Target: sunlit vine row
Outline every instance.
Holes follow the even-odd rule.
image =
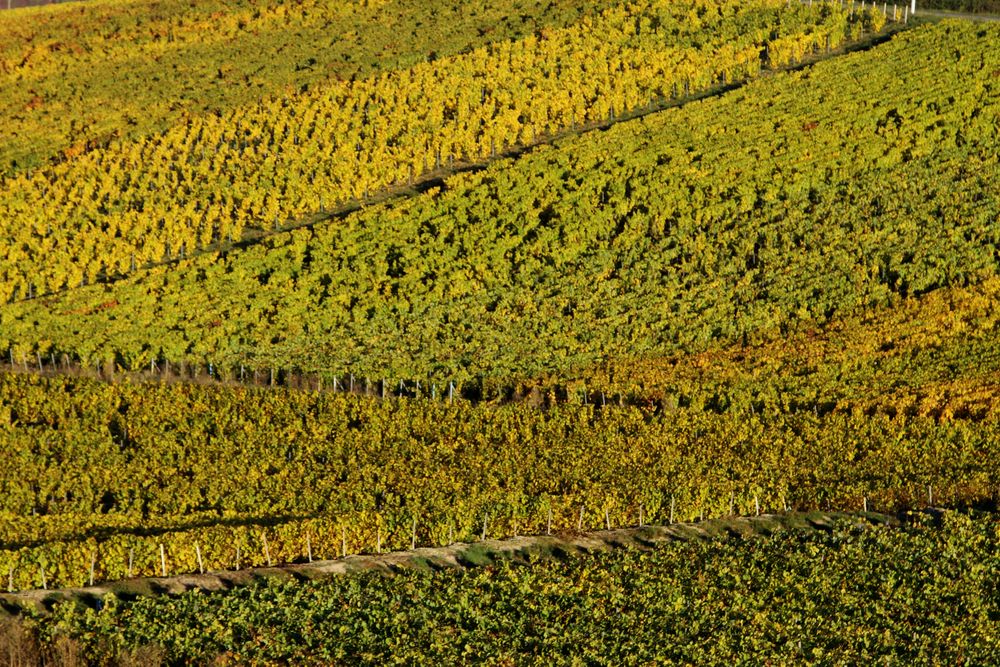
[[[413,178],[455,160],[480,160],[513,145],[531,144],[544,136],[585,123],[606,120],[662,99],[756,74],[764,62],[781,67],[816,49],[839,45],[854,26],[838,5],[790,6],[774,0],[735,4],[708,0],[686,3],[656,1],[608,10],[594,19],[513,42],[505,42],[358,81],[327,84],[315,91],[265,102],[220,115],[193,116],[164,133],[140,142],[117,142],[52,167],[7,179],[0,203],[0,231],[11,240],[0,257],[0,300],[29,297],[129,272],[147,263],[179,258],[212,244],[239,240],[248,228],[271,228]]]
[[[953,24],[910,31],[873,52],[851,55],[803,71],[756,82],[728,95],[646,117],[446,181],[445,187],[389,206],[373,207],[331,223],[271,237],[267,242],[222,256],[212,254],[146,272],[111,286],[90,286],[59,297],[0,307],[0,352],[17,360],[64,355],[90,366],[112,362],[129,370],[185,362],[221,368],[295,369],[318,374],[463,383],[528,379],[548,374],[560,377],[615,357],[647,358],[764,340],[938,288],[976,283],[997,274],[997,146],[1000,88],[998,55],[979,35],[996,29]]]
[[[163,543],[172,573],[197,571],[199,552],[206,569],[259,565],[308,557],[334,557],[345,549],[360,552],[443,544],[453,540],[570,528],[632,525],[640,521],[667,522],[758,511],[827,507],[859,509],[866,501],[885,510],[925,505],[929,490],[938,503],[978,502],[992,497],[1000,467],[1000,426],[995,415],[981,420],[940,421],[934,417],[730,411],[561,405],[543,411],[527,405],[498,406],[426,400],[387,400],[300,391],[103,382],[0,374],[0,442],[7,462],[0,474],[0,573],[13,573],[15,587],[85,584],[94,559],[97,579],[160,573],[159,545]]]

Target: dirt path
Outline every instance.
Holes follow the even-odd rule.
[[[0,0],[0,10],[9,10],[26,8],[31,7],[35,7],[67,2],[72,0]]]
[[[917,11],[914,16],[918,19],[956,19],[977,22],[995,22],[1000,21],[1000,15],[992,14],[957,12],[945,10],[925,9],[918,6]]]
[[[809,512],[791,512],[751,517],[732,517],[663,526],[646,526],[581,533],[565,532],[553,535],[525,536],[471,543],[457,543],[442,547],[429,547],[385,554],[353,555],[338,559],[241,570],[169,577],[135,578],[80,588],[25,591],[0,595],[0,616],[7,614],[16,615],[29,608],[47,614],[57,603],[72,600],[97,608],[103,596],[113,593],[125,599],[146,595],[178,594],[193,590],[218,591],[249,584],[262,579],[313,580],[365,571],[395,572],[405,570],[435,571],[443,569],[485,566],[503,561],[526,564],[625,548],[648,550],[667,543],[680,541],[742,539],[784,531],[831,530],[834,526],[849,523],[861,529],[873,529],[900,526],[900,520],[894,516],[877,513]]]

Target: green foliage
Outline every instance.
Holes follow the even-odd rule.
[[[832,531],[792,532],[731,542],[675,543],[650,552],[619,551],[523,567],[505,565],[461,571],[352,576],[316,582],[265,582],[214,594],[188,593],[175,598],[142,598],[130,603],[112,599],[100,613],[68,605],[37,623],[45,636],[71,635],[85,643],[92,656],[147,645],[163,646],[170,661],[208,660],[219,655],[251,663],[340,664],[665,664],[992,664],[1000,660],[1000,647],[995,630],[1000,603],[995,582],[1000,575],[1000,547],[996,517],[948,514],[939,528],[920,520],[908,529],[858,530],[844,524]]]

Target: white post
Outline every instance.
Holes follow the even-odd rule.
[[[911,0],[910,13],[910,15],[915,15],[916,11],[916,0]]]

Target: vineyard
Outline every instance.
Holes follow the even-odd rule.
[[[277,98],[327,82],[360,79],[493,43],[523,38],[543,28],[558,29],[607,8],[611,3],[566,0],[556,3],[512,0],[500,6],[467,2],[460,5],[446,0],[355,2],[304,1],[275,3],[217,0],[194,3],[166,0],[153,7],[125,2],[92,2],[87,6],[48,8],[31,12],[0,14],[0,70],[6,133],[0,141],[0,173],[7,175],[38,168],[116,139],[140,140],[205,112],[223,114],[265,98]]]
[[[917,516],[903,529],[871,528],[854,521],[837,521],[824,530],[788,531],[743,540],[678,542],[650,551],[623,549],[525,565],[499,563],[493,567],[423,572],[402,569],[389,578],[379,572],[314,581],[268,579],[221,594],[186,593],[174,598],[109,599],[100,612],[71,606],[60,608],[56,620],[41,619],[22,639],[57,637],[56,627],[76,639],[62,649],[85,655],[100,645],[106,656],[122,655],[147,664],[169,656],[188,662],[216,659],[259,664],[378,664],[401,659],[424,665],[467,661],[486,664],[565,664],[568,656],[586,656],[593,664],[651,663],[729,665],[736,661],[759,662],[866,664],[899,660],[912,664],[993,663],[1000,651],[994,630],[1000,604],[994,583],[1000,571],[995,517],[948,514],[937,520]]]
[[[863,53],[828,61],[802,72],[755,82],[719,99],[698,102],[535,151],[514,162],[497,162],[486,171],[449,178],[444,186],[398,203],[365,209],[332,224],[276,235],[243,251],[210,254],[144,272],[108,288],[99,284],[54,297],[9,305],[0,311],[0,348],[13,360],[66,354],[89,365],[110,363],[137,370],[158,362],[200,364],[238,373],[240,365],[403,380],[472,382],[560,374],[624,355],[647,357],[710,349],[714,345],[767,340],[799,327],[821,325],[835,315],[889,305],[896,300],[997,275],[996,131],[1000,117],[1000,55],[982,35],[995,35],[997,29],[957,24],[912,30],[880,48],[877,60]]]
[[[696,8],[704,18],[689,19],[690,5],[660,2],[609,9],[592,19],[513,42],[505,42],[356,81],[331,81],[296,95],[275,98],[224,113],[191,117],[142,141],[112,142],[57,165],[7,178],[0,205],[3,234],[14,241],[0,262],[0,300],[23,298],[95,282],[98,277],[123,275],[144,264],[181,257],[214,243],[239,241],[248,227],[269,229],[414,178],[456,160],[482,159],[515,144],[537,143],[539,137],[647,106],[659,100],[757,74],[764,63],[775,68],[795,62],[814,49],[834,47],[865,29],[878,30],[885,18],[877,12],[847,14],[830,5],[789,9],[776,0],[765,0],[758,5],[720,2]]]
[[[649,523],[770,510],[840,507],[898,509],[929,501],[962,504],[993,502],[1000,465],[994,447],[1000,431],[996,416],[943,422],[931,416],[869,415],[862,411],[780,411],[780,405],[763,405],[759,411],[585,406],[475,405],[465,402],[387,399],[279,389],[240,389],[175,385],[142,385],[6,376],[0,425],[10,456],[3,477],[0,571],[15,590],[162,573],[161,547],[172,573],[242,566],[261,565],[323,555],[405,548],[412,544],[445,544],[454,539],[542,532],[546,529],[635,524],[641,511]]]
[[[553,663],[995,663],[995,545],[1000,465],[1000,25],[910,17],[907,6],[838,2],[674,0],[451,3],[447,0],[129,2],[98,0],[0,12],[0,128],[0,588],[1,660],[16,664]],[[188,576],[226,577],[240,572],[240,587],[150,598]],[[544,557],[482,555],[516,536],[549,544]],[[297,566],[345,568],[363,558],[365,572],[313,579]],[[615,549],[578,547],[592,531],[631,536]],[[455,570],[423,559],[421,547],[479,567]],[[713,540],[663,541],[682,522]],[[815,511],[842,518],[776,533]],[[291,576],[253,581],[257,567]]]

